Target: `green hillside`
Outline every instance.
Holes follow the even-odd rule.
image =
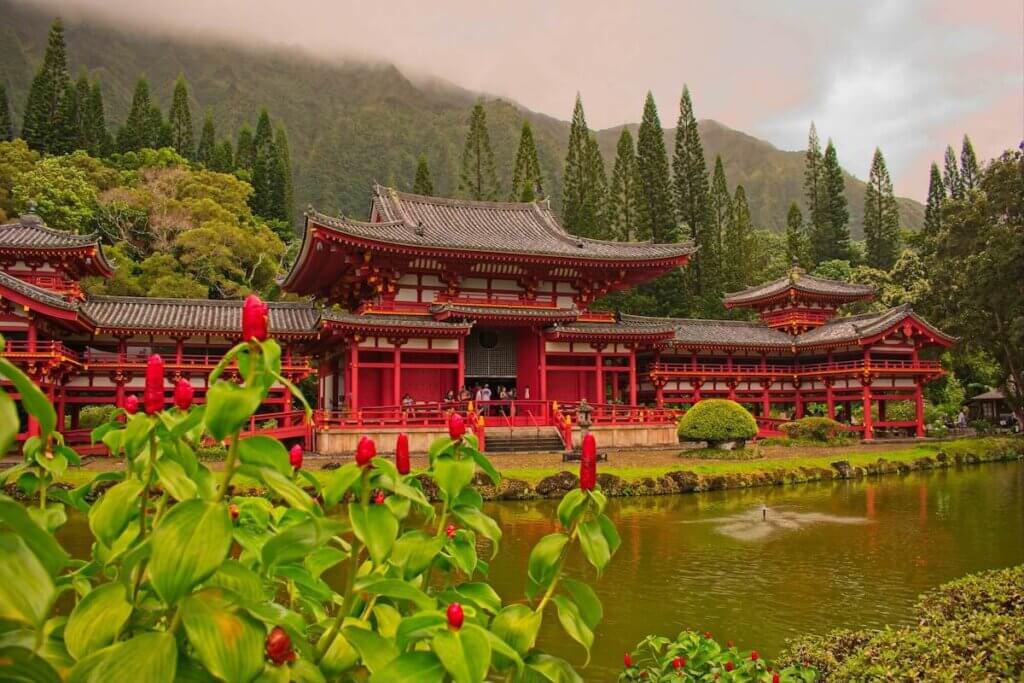
[[[328,63],[292,53],[157,36],[67,16],[65,23],[73,78],[83,66],[102,78],[109,125],[124,120],[137,77],[146,74],[157,102],[167,109],[175,79],[183,72],[189,83],[197,126],[206,107],[212,108],[219,136],[233,135],[245,120],[253,125],[261,105],[286,125],[291,146],[296,202],[301,207],[311,203],[321,210],[361,217],[367,212],[369,184],[376,181],[410,189],[419,153],[427,155],[438,194],[454,193],[469,110],[477,95],[442,82],[413,82],[390,64]],[[803,154],[778,150],[770,144],[706,119],[700,126],[709,160],[721,153],[730,185],[744,184],[756,225],[781,231],[790,201],[802,201]],[[501,184],[507,189],[522,117],[531,121],[542,167],[547,175],[546,189],[557,207],[562,162],[568,137],[568,122],[526,110],[507,99],[487,98],[487,116]],[[29,83],[42,55],[52,15],[36,8],[0,0],[0,81],[8,83],[16,118],[20,117]],[[864,184],[849,177],[847,186],[854,237],[860,237]],[[899,200],[904,225],[917,229],[923,221],[923,206],[911,200]],[[610,168],[619,128],[600,131],[596,134]],[[674,123],[676,111],[662,111],[663,123]],[[566,93],[566,115],[570,112],[572,93]],[[673,130],[665,131],[671,149]]]

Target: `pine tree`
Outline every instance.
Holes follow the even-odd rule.
[[[0,141],[10,141],[14,139],[14,127],[13,118],[5,85],[0,82]]]
[[[821,179],[823,191],[822,204],[822,227],[812,233],[812,257],[816,264],[828,260],[849,260],[850,256],[849,212],[845,192],[845,180],[839,164],[835,147],[830,138],[827,144],[823,158]]]
[[[226,139],[214,146],[210,160],[209,168],[214,171],[224,173],[233,173],[236,169],[234,159],[234,149],[230,139]]]
[[[244,124],[239,132],[235,149],[234,166],[235,170],[252,172],[254,163],[255,151],[252,131],[248,124]]]
[[[613,239],[624,241],[633,241],[637,239],[640,200],[637,161],[632,137],[628,129],[624,127],[618,141],[616,158],[614,163],[608,203],[608,213],[609,231]]]
[[[512,189],[509,197],[510,201],[517,202],[533,201],[543,194],[543,182],[536,148],[531,127],[528,121],[524,121],[521,131],[520,139],[514,165],[512,180]]]
[[[817,245],[827,239],[825,200],[826,195],[823,170],[824,161],[815,125],[812,121],[808,137],[808,146],[805,155],[804,190],[807,204],[808,218],[807,230],[810,234],[811,243]],[[815,253],[819,247],[815,247]]]
[[[595,137],[588,134],[586,153],[585,167],[586,171],[585,176],[590,192],[593,209],[594,221],[592,230],[586,235],[598,239],[611,239],[608,220],[608,184],[604,161]]]
[[[594,237],[604,234],[601,190],[593,185],[594,178],[597,173],[594,146],[586,121],[581,98],[577,93],[570,129],[569,141],[563,176],[562,222],[567,231],[575,235]]]
[[[864,231],[866,243],[866,258],[868,266],[887,271],[892,268],[898,256],[899,246],[899,221],[898,208],[893,192],[892,182],[880,149],[876,148],[874,155],[865,193],[864,214]]]
[[[946,189],[938,166],[935,162],[931,163],[929,186],[924,221],[924,232],[927,239],[932,240],[938,236],[942,228],[942,209],[943,203],[946,198]]]
[[[680,223],[680,238],[689,237],[698,248],[692,259],[685,277],[681,278],[684,298],[692,301],[688,313],[692,314],[701,312],[704,307],[698,305],[698,300],[705,291],[710,291],[714,288],[705,286],[704,249],[702,245],[707,239],[708,226],[710,219],[709,196],[709,177],[702,144],[689,90],[685,85],[680,100],[680,109],[677,125],[672,165],[673,171],[673,186],[676,214]],[[715,293],[711,293],[706,300],[714,301]],[[715,252],[712,247],[711,254],[712,259]]]
[[[32,81],[27,99],[22,131],[22,137],[30,147],[40,152],[58,154],[68,151],[65,139],[67,128],[64,118],[67,112],[67,99],[72,91],[67,62],[63,26],[59,17],[51,26],[43,63]]]
[[[753,224],[745,191],[742,185],[738,185],[732,203],[732,211],[724,234],[722,248],[722,262],[723,284],[725,291],[736,291],[749,284],[747,280],[752,270],[752,254]],[[718,166],[716,162],[716,178]]]
[[[63,138],[65,142],[67,151],[80,150],[87,150],[88,146],[86,130],[86,123],[87,109],[90,97],[90,85],[87,72],[83,70],[66,100],[64,117],[65,132]]]
[[[804,228],[802,215],[798,203],[792,202],[787,215],[786,243],[787,251],[787,259],[790,263],[798,265],[807,265],[807,238]]]
[[[652,92],[647,92],[641,123],[638,131],[637,150],[638,188],[640,200],[639,222],[637,228],[638,236],[642,239],[652,239],[658,243],[674,243],[679,237],[671,197],[671,185],[668,159],[664,141],[664,135]]]
[[[118,136],[118,145],[121,152],[136,151],[145,148],[151,148],[155,146],[160,134],[160,124],[162,124],[160,113],[151,100],[148,81],[144,78],[140,78],[135,89],[128,117]]]
[[[961,176],[955,151],[952,146],[948,146],[945,153],[943,179],[946,190],[951,198],[955,200],[963,199],[964,189],[963,180]]]
[[[481,102],[473,107],[470,119],[470,126],[462,156],[459,190],[466,197],[476,200],[494,201],[497,197],[498,187],[493,154],[490,144],[485,111]]]
[[[186,81],[182,74],[177,80],[174,88],[172,102],[168,117],[171,130],[171,146],[183,157],[187,159],[194,159],[195,150],[194,143],[194,135],[191,112]]]
[[[701,250],[703,285],[702,294],[718,293],[724,284],[723,272],[726,267],[724,260],[723,240],[733,218],[733,206],[732,199],[728,186],[721,157],[717,155],[709,195],[709,219],[702,237]]]
[[[277,165],[273,183],[274,187],[273,192],[275,206],[278,207],[278,216],[290,225],[294,225],[294,186],[290,158],[290,148],[286,132],[282,124],[278,124],[275,131],[274,146],[277,152]]]
[[[91,82],[84,107],[82,127],[83,139],[86,151],[94,157],[104,156],[112,151],[110,136],[106,126],[105,113],[101,85],[98,79]]]
[[[421,195],[432,196],[434,192],[433,183],[431,177],[427,158],[425,154],[421,154],[418,158],[417,166],[413,186],[413,193]]]
[[[250,199],[251,208],[255,214],[268,218],[274,218],[272,184],[271,180],[276,162],[277,154],[273,140],[273,131],[268,112],[264,107],[260,114],[253,143],[253,170],[251,183],[254,191]]]
[[[980,170],[973,146],[969,137],[965,134],[963,138],[961,154],[960,158],[961,162],[961,171],[960,175],[962,184],[965,191],[974,189],[978,187],[980,176]]]
[[[213,168],[213,160],[216,144],[216,132],[211,109],[207,109],[205,114],[203,126],[201,132],[199,143],[196,150],[196,160],[209,168]]]

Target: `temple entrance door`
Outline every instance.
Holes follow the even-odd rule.
[[[467,387],[474,396],[478,387],[488,386],[493,404],[487,411],[488,424],[534,424],[543,420],[543,405],[540,401],[539,391],[540,379],[540,335],[530,327],[498,328],[475,326],[465,342],[465,375]],[[515,407],[509,403],[500,404],[500,387],[515,392]]]
[[[503,387],[507,390],[515,386],[517,373],[517,356],[516,331],[508,329],[475,327],[467,338],[465,345],[465,375],[467,387],[475,399],[479,389],[486,387],[489,391],[491,401],[499,401],[500,388]],[[494,411],[481,406],[482,410],[488,415]]]

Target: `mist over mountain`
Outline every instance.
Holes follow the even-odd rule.
[[[351,61],[333,64],[276,48],[230,44],[209,39],[159,35],[76,15],[65,17],[66,36],[73,79],[83,67],[102,80],[109,128],[113,129],[125,119],[137,78],[147,76],[154,98],[167,111],[175,79],[183,73],[188,81],[197,134],[205,109],[211,109],[219,137],[234,137],[243,123],[255,124],[260,107],[267,107],[272,118],[285,124],[291,147],[296,202],[300,208],[312,203],[321,211],[366,217],[370,184],[374,181],[411,189],[418,155],[426,153],[438,195],[454,194],[471,105],[481,96],[440,79],[406,75],[390,64]],[[731,189],[743,183],[756,226],[782,231],[790,202],[803,203],[803,152],[781,150],[764,141],[711,120],[701,120],[700,129],[710,169],[721,154]],[[508,100],[485,95],[490,136],[501,186],[510,188],[513,159],[523,118],[531,121],[548,194],[558,208],[563,161],[569,134],[569,122],[527,110]],[[0,81],[7,83],[19,127],[30,80],[41,60],[52,15],[51,11],[3,0],[0,4]],[[864,183],[848,175],[847,188],[853,237],[861,237]],[[899,202],[902,225],[917,229],[923,223],[923,205],[902,197]],[[620,127],[595,132],[610,173]],[[662,125],[673,125],[678,113],[661,110]],[[671,154],[675,130],[666,128],[666,143]],[[842,161],[842,140],[836,141]],[[695,97],[699,114],[700,92]]]

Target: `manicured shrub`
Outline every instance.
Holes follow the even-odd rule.
[[[81,408],[79,416],[79,427],[83,429],[92,429],[99,426],[113,421],[117,410],[116,406],[109,404],[103,404],[99,405],[88,405]]]
[[[706,441],[713,449],[724,442],[735,441],[743,441],[755,437],[758,430],[756,422],[751,414],[736,402],[724,399],[708,399],[697,403],[686,412],[679,422],[678,433],[682,439],[690,441]]]
[[[969,425],[980,436],[986,436],[994,433],[995,429],[991,422],[983,419],[971,421]]]
[[[836,421],[827,417],[805,417],[800,419],[780,425],[780,429],[789,439],[827,443],[840,439],[850,439],[853,435],[843,425]]]

